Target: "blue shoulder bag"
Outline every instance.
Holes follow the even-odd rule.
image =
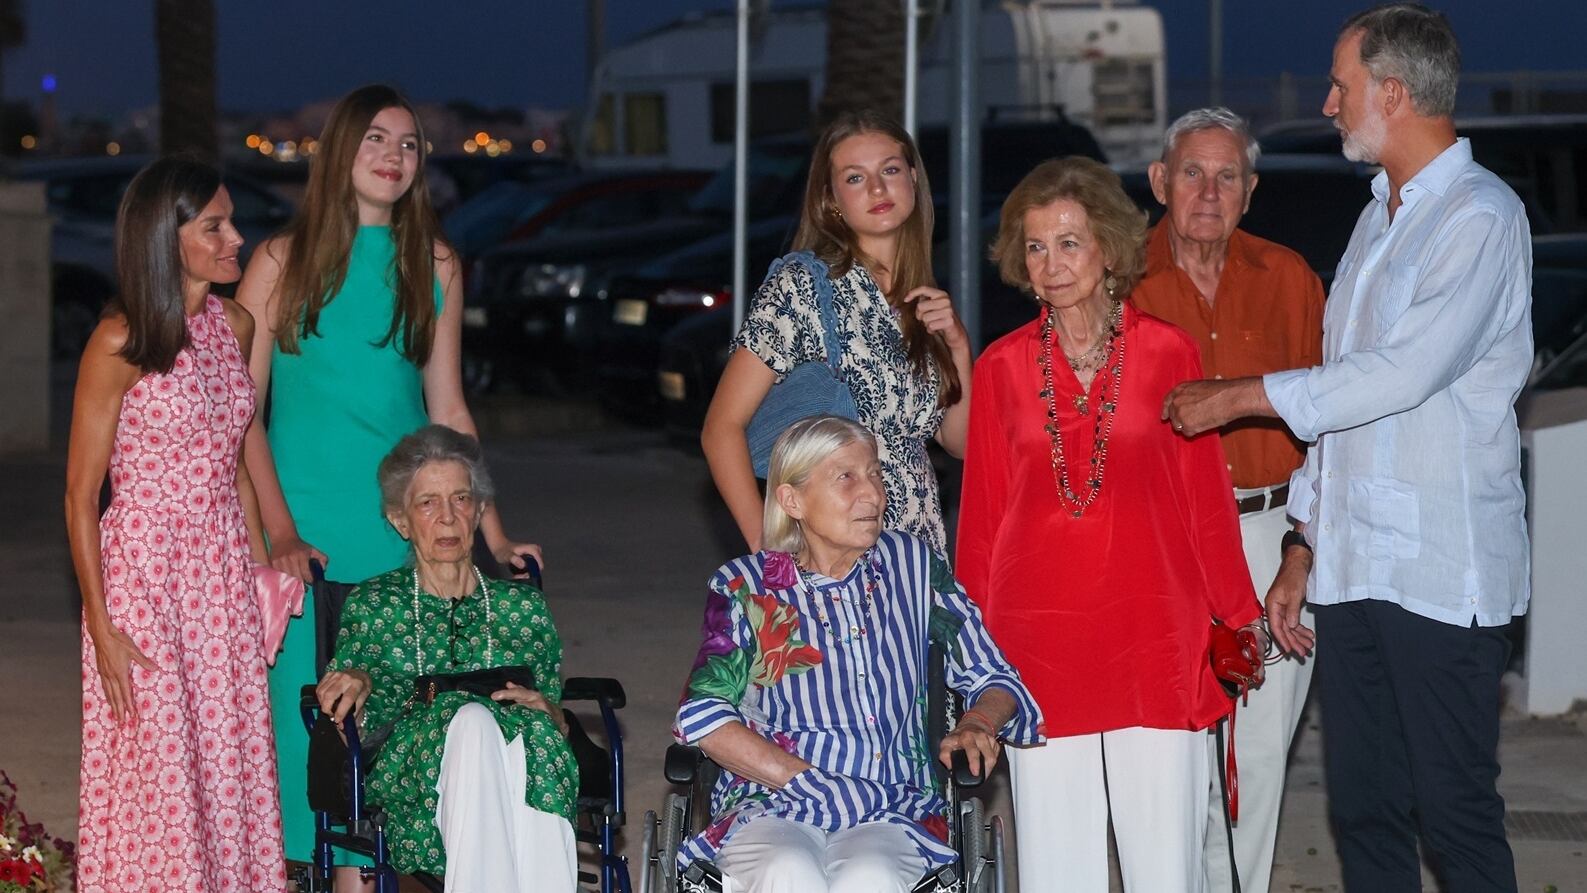
[[[813,278],[820,316],[827,362],[812,361],[800,364],[770,389],[748,425],[746,435],[755,475],[763,480],[768,476],[771,451],[778,437],[797,420],[818,415],[832,415],[857,420],[858,410],[841,367],[841,350],[828,267],[810,251],[799,251],[779,259],[771,265],[765,281],[770,281],[788,264],[802,264]]]

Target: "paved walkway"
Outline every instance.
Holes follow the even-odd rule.
[[[578,411],[564,411],[550,432],[539,415],[497,414],[487,427],[487,444],[509,530],[546,545],[548,594],[567,648],[568,675],[613,675],[624,681],[630,701],[623,714],[630,757],[628,852],[637,858],[639,814],[659,803],[665,790],[659,767],[672,711],[697,640],[704,579],[723,559],[736,553],[731,524],[717,502],[702,460],[655,435],[595,424]],[[76,774],[79,746],[79,638],[76,596],[61,522],[62,451],[0,459],[0,478],[13,510],[0,545],[0,694],[0,764],[19,785],[22,808],[55,832],[75,838]],[[1524,891],[1587,890],[1587,717],[1546,720],[1513,719],[1504,725],[1501,787],[1512,811],[1512,839]],[[1274,891],[1340,890],[1337,863],[1326,826],[1320,755],[1322,728],[1313,710],[1297,743],[1280,835]],[[994,807],[1006,811],[1006,776],[998,775],[990,795]]]

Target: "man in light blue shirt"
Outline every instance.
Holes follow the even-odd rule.
[[[1529,229],[1522,204],[1510,187],[1476,163],[1450,118],[1459,68],[1459,48],[1444,16],[1404,2],[1376,8],[1347,20],[1336,46],[1324,110],[1341,132],[1345,157],[1383,167],[1339,266],[1324,316],[1324,365],[1248,379],[1183,383],[1165,400],[1164,417],[1188,437],[1246,416],[1277,416],[1312,447],[1291,482],[1290,513],[1306,532],[1286,539],[1282,569],[1265,606],[1275,639],[1290,652],[1309,653],[1315,640],[1299,618],[1302,601],[1311,600],[1318,629],[1318,690],[1327,724],[1326,766],[1332,819],[1348,890],[1420,890],[1417,831],[1446,890],[1514,890],[1516,882],[1496,784],[1500,676],[1508,659],[1507,623],[1525,612],[1529,596],[1529,555],[1514,404],[1532,365]]]

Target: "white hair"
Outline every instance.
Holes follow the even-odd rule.
[[[1246,175],[1253,173],[1261,153],[1260,146],[1250,131],[1248,123],[1244,118],[1225,107],[1207,107],[1187,112],[1174,121],[1165,132],[1161,160],[1166,163],[1177,144],[1178,139],[1185,134],[1214,129],[1222,129],[1234,135],[1244,143],[1247,160]]]
[[[782,483],[798,488],[805,484],[818,465],[834,452],[857,441],[866,442],[874,452],[877,446],[874,435],[857,421],[823,414],[802,419],[789,426],[778,438],[773,448],[769,464],[763,514],[763,550],[797,553],[804,547],[804,538],[798,522],[786,513],[775,496]]]

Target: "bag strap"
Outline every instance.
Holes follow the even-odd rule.
[[[812,252],[805,250],[790,253],[773,262],[765,280],[770,282],[786,265],[795,264],[803,267],[812,278],[821,322],[823,341],[827,359],[826,364],[840,381],[844,378],[841,367],[842,350],[834,304],[834,295],[827,265]]]

